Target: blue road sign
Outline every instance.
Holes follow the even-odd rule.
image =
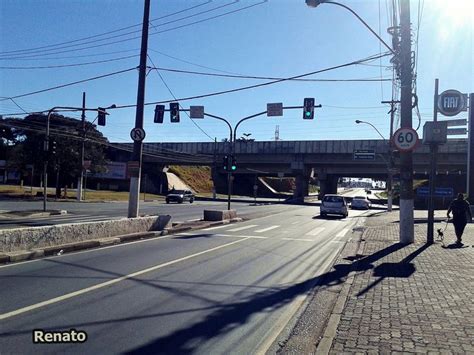
[[[436,188],[435,189],[434,196],[437,197],[453,197],[454,195],[454,188],[438,187]],[[429,187],[419,187],[421,188],[417,188],[416,192],[417,196],[422,197],[429,197]]]

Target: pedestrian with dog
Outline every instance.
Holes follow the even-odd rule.
[[[452,201],[447,212],[448,220],[451,216],[450,215],[451,212],[453,215],[452,221],[454,226],[455,232],[457,239],[456,244],[462,244],[462,237],[466,224],[472,220],[472,216],[469,203],[465,200],[463,194],[459,193],[456,199]]]

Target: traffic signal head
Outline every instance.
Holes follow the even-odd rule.
[[[98,125],[101,126],[105,126],[106,124],[106,113],[104,109],[104,108],[99,107],[98,110]]]
[[[173,102],[171,103],[170,104],[170,120],[172,123],[176,123],[180,122],[179,111],[179,103],[177,102]]]
[[[165,106],[163,105],[156,105],[155,108],[154,119],[154,123],[163,123],[164,118]]]
[[[231,163],[231,171],[235,171],[237,168],[236,164],[236,160],[234,156],[232,156]]]
[[[314,119],[314,109],[315,99],[313,98],[305,98],[304,100],[303,119]]]
[[[226,154],[223,158],[223,168],[224,170],[228,170],[229,157]]]
[[[55,140],[52,140],[51,145],[51,154],[55,155],[57,152],[57,144]]]

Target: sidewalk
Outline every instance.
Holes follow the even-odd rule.
[[[454,247],[455,236],[452,224],[445,231],[444,245],[437,240],[436,229],[445,226],[439,222],[435,224],[435,244],[429,246],[425,244],[426,238],[426,211],[415,212],[415,243],[405,246],[398,244],[399,236],[399,211],[379,214],[367,218],[358,254],[354,256],[350,274],[345,283],[346,292],[341,292],[338,301],[342,306],[333,310],[322,340],[319,343],[317,353],[339,354],[344,353],[434,353],[474,354],[474,223],[467,224],[463,237],[464,247]]]

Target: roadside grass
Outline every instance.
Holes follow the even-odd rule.
[[[86,190],[84,200],[87,201],[128,201],[129,197],[128,191],[119,191],[97,190]],[[37,192],[43,193],[43,189],[38,187],[22,187],[18,185],[0,185],[0,195],[12,198],[28,198],[35,197]],[[140,200],[146,199],[147,200],[164,200],[164,196],[147,193],[145,195],[142,191],[140,194]],[[76,199],[76,189],[68,189],[67,194],[67,200],[75,201]],[[47,188],[48,198],[54,198],[55,190],[54,188]],[[57,200],[66,200],[64,197],[64,191],[62,188],[61,193],[62,198]]]

